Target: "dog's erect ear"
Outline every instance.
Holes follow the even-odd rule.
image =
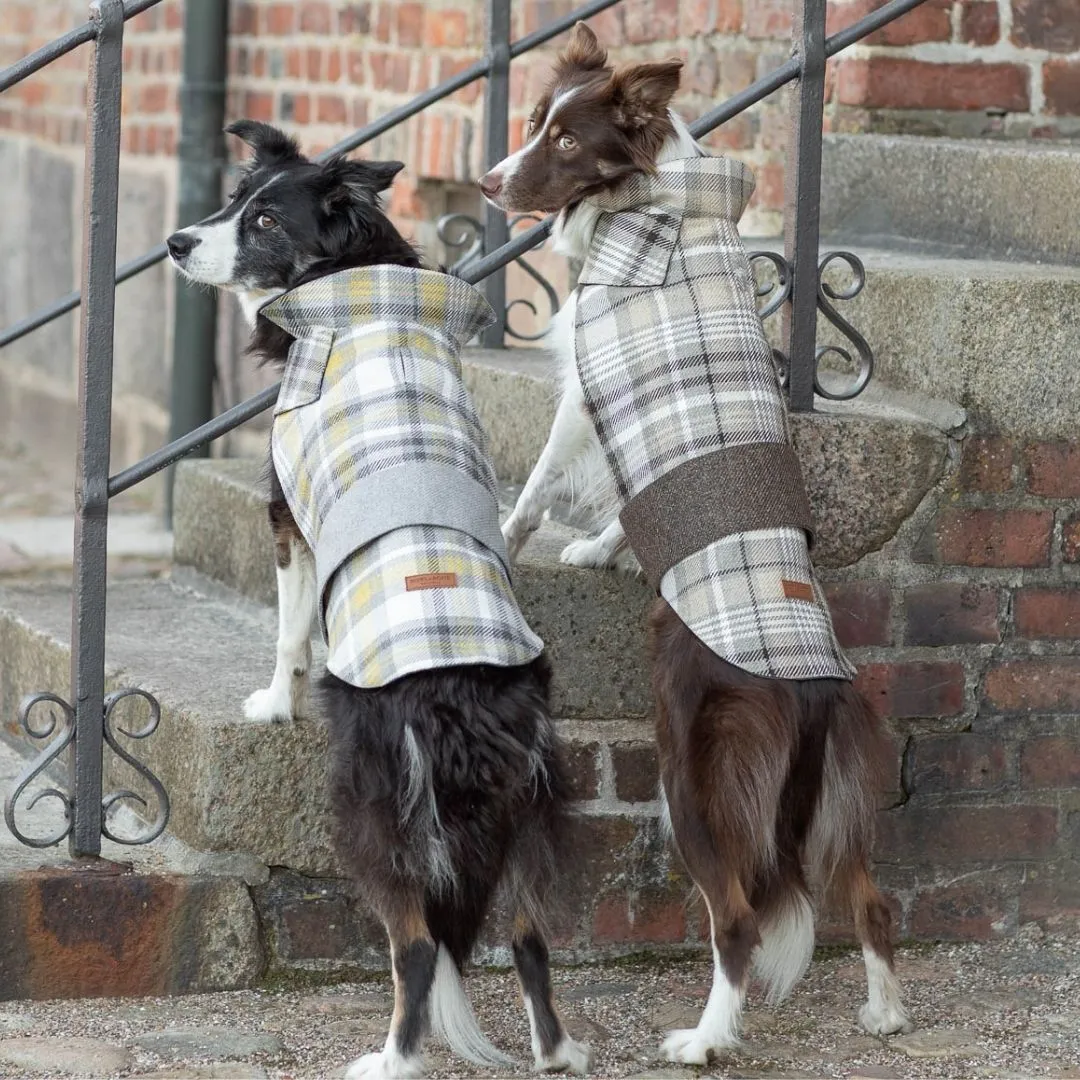
[[[611,82],[612,90],[617,104],[621,107],[619,121],[625,127],[639,127],[658,116],[664,115],[679,86],[683,61],[676,59],[665,61],[641,63],[624,66],[614,72]]]
[[[368,207],[376,205],[376,196],[390,186],[395,176],[405,167],[401,162],[383,162],[351,161],[339,156],[327,162],[322,171],[320,181],[323,194],[323,210],[328,213],[346,208],[350,205],[361,204]]]
[[[253,120],[240,120],[226,127],[225,131],[238,137],[254,150],[254,159],[257,165],[278,165],[294,161],[304,160],[296,141],[277,128],[262,122]]]
[[[607,53],[599,44],[594,32],[583,22],[579,21],[575,25],[566,48],[559,54],[558,61],[563,68],[573,68],[591,70],[603,69],[607,62]]]
[[[388,161],[386,162],[365,162],[357,163],[364,166],[372,178],[375,184],[375,190],[382,191],[390,187],[397,174],[405,168],[404,163],[396,161]]]

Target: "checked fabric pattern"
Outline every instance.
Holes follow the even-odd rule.
[[[385,265],[340,272],[298,287],[262,308],[260,312],[294,336],[272,425],[272,456],[279,480],[301,532],[315,553],[320,593],[320,616],[329,647],[328,670],[357,687],[378,687],[411,672],[467,664],[520,665],[538,657],[544,646],[523,618],[511,591],[498,522],[497,490],[486,439],[461,376],[460,347],[492,321],[490,309],[476,289],[446,274]]]
[[[786,411],[775,365],[757,313],[753,275],[736,225],[755,186],[751,172],[736,160],[705,156],[664,163],[653,175],[637,174],[621,187],[589,199],[602,211],[576,291],[576,359],[586,403],[624,504],[675,467],[705,455],[748,444],[791,444]],[[661,580],[660,592],[698,638],[724,659],[757,675],[785,678],[853,677],[855,671],[840,649],[809,558],[807,535],[801,529],[773,528],[721,538],[670,568]]]

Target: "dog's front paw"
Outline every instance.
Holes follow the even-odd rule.
[[[409,1059],[391,1050],[385,1050],[379,1053],[374,1053],[362,1056],[351,1063],[344,1074],[345,1080],[394,1080],[394,1078],[416,1078],[424,1075],[423,1059],[418,1055]]]
[[[884,1036],[914,1031],[914,1026],[902,1004],[898,1002],[876,1007],[867,1001],[859,1011],[859,1023],[864,1030],[873,1035]]]
[[[275,685],[271,687],[256,691],[244,702],[243,711],[246,719],[258,722],[285,722],[294,718],[293,697],[290,692],[281,693]]]
[[[672,1030],[661,1045],[661,1052],[667,1060],[684,1064],[707,1065],[712,1054],[735,1045],[703,1035],[700,1028]]]
[[[591,1071],[593,1056],[589,1047],[572,1039],[566,1034],[549,1056],[538,1056],[535,1063],[538,1072],[554,1072],[569,1071],[579,1075],[586,1075]]]
[[[614,566],[614,560],[606,545],[600,542],[599,538],[586,538],[572,541],[565,546],[560,555],[560,563],[581,568],[608,568]]]
[[[508,555],[511,561],[515,560],[531,534],[537,526],[531,524],[515,511],[502,526],[502,532]]]

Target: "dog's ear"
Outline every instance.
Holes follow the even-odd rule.
[[[623,66],[612,74],[611,86],[615,101],[619,107],[617,121],[622,126],[630,128],[642,127],[650,121],[665,114],[671,100],[679,87],[683,61],[676,59],[665,61],[640,63]]]
[[[557,56],[560,67],[590,70],[603,69],[607,62],[607,53],[599,44],[595,34],[584,22],[578,21],[575,25],[566,48]]]
[[[253,120],[241,120],[231,124],[224,129],[227,133],[235,135],[252,148],[256,165],[279,165],[294,161],[304,160],[296,141],[277,128],[262,122]]]
[[[405,168],[404,162],[388,161],[386,162],[360,162],[371,176],[375,184],[375,189],[380,192],[390,187],[397,174]]]
[[[327,162],[323,168],[320,178],[320,184],[323,194],[323,210],[328,213],[347,208],[351,205],[375,206],[377,195],[389,187],[395,177],[405,166],[400,162],[383,162],[351,161],[339,156]]]

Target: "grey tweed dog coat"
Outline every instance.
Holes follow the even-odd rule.
[[[380,687],[408,673],[469,664],[522,665],[536,658],[544,648],[521,614],[510,588],[506,553],[499,525],[496,481],[483,432],[461,375],[460,347],[494,318],[484,298],[471,286],[444,274],[386,265],[340,272],[301,286],[263,306],[260,313],[294,335],[275,411],[271,443],[274,466],[296,523],[315,555],[321,626],[328,641],[328,670],[356,687]]]
[[[620,521],[647,577],[696,636],[724,660],[757,675],[785,679],[853,678],[854,669],[838,645],[825,600],[810,560],[811,513],[790,436],[778,373],[757,312],[753,276],[736,225],[754,188],[753,175],[740,162],[718,157],[699,157],[661,164],[654,175],[637,174],[615,190],[589,199],[601,212],[577,285],[575,352],[587,409],[604,450],[623,506]]]

